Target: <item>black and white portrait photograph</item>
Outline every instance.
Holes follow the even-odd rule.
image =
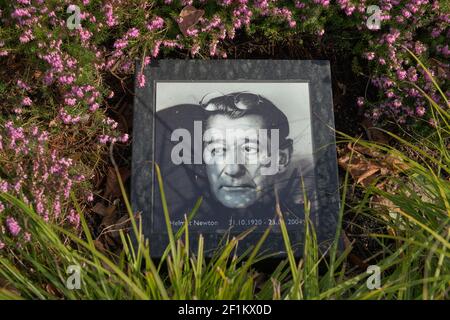
[[[282,250],[283,242],[279,217],[282,216],[292,242],[301,246],[306,217],[314,224],[319,241],[326,242],[334,237],[339,199],[336,156],[334,145],[333,121],[329,64],[319,61],[269,61],[251,60],[219,61],[185,61],[163,60],[145,69],[149,82],[138,90],[135,98],[132,185],[132,203],[142,216],[144,234],[149,237],[154,249],[153,254],[158,255],[167,242],[168,225],[174,233],[187,224],[193,244],[201,233],[205,238],[205,245],[213,252],[221,238],[227,235],[236,235],[253,230],[241,245],[241,249],[253,245],[264,231],[270,228],[269,240],[265,246],[271,250]],[[169,219],[164,215],[164,204],[167,208]],[[156,168],[161,176],[162,187],[156,173]]]
[[[242,231],[252,227],[266,227],[277,224],[275,206],[278,201],[285,217],[288,228],[298,228],[304,219],[304,191],[313,198],[313,162],[310,114],[309,89],[307,82],[190,82],[162,81],[156,83],[155,147],[155,161],[160,167],[173,226],[181,226],[185,216],[200,196],[204,201],[189,226],[192,230],[200,228],[205,232],[230,229]],[[154,215],[163,215],[161,206],[154,201]],[[163,224],[155,227],[164,228]]]

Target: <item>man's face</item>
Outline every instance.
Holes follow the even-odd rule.
[[[225,115],[213,115],[206,121],[206,128],[209,133],[205,138],[205,152],[211,158],[207,161],[206,170],[211,190],[219,202],[230,208],[245,208],[255,203],[272,190],[275,174],[270,175],[262,174],[261,169],[268,165],[268,148],[261,148],[259,129],[265,128],[262,116],[256,115],[245,115],[239,118],[233,119]],[[270,134],[266,142],[270,147]]]

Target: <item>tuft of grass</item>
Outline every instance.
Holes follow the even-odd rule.
[[[13,238],[3,237],[7,250],[0,250],[0,299],[390,299],[448,299],[450,287],[450,161],[449,147],[450,135],[448,100],[447,105],[440,106],[428,97],[436,125],[434,134],[414,144],[397,135],[387,132],[407,153],[391,146],[365,141],[341,134],[343,142],[357,144],[395,157],[404,169],[401,176],[388,178],[388,184],[396,187],[390,192],[373,185],[364,190],[364,197],[359,205],[351,209],[385,226],[389,233],[374,233],[370,235],[379,245],[381,249],[364,262],[378,266],[381,272],[381,287],[371,290],[365,282],[370,275],[364,270],[348,269],[347,257],[352,249],[351,245],[339,252],[337,242],[342,232],[342,222],[345,217],[346,190],[348,186],[348,172],[345,177],[339,223],[334,245],[325,253],[320,251],[313,225],[309,218],[309,203],[305,202],[306,220],[304,226],[305,238],[303,258],[298,261],[294,256],[282,212],[277,207],[277,211],[287,256],[264,281],[259,280],[259,274],[254,265],[265,260],[260,250],[270,231],[266,230],[252,249],[239,256],[235,254],[237,245],[251,230],[233,238],[226,238],[210,260],[205,259],[203,237],[199,236],[198,247],[190,248],[188,222],[176,232],[171,229],[163,182],[158,165],[156,171],[170,243],[158,264],[151,258],[148,241],[143,238],[141,222],[135,218],[119,173],[117,174],[125,205],[132,223],[132,234],[120,230],[123,249],[118,255],[103,250],[92,236],[74,194],[72,200],[80,216],[82,227],[82,236],[45,221],[25,201],[6,193],[0,193],[0,199],[11,204],[26,217],[27,230],[31,235],[32,241],[17,247]],[[67,282],[70,276],[67,271],[72,264],[81,268],[81,287],[75,291],[68,288]],[[186,223],[193,217],[201,204],[200,198],[191,213],[185,217]],[[375,196],[385,199],[383,207],[369,202]],[[319,266],[326,266],[321,273]]]

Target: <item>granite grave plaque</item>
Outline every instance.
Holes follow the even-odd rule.
[[[134,110],[132,180],[132,203],[134,210],[141,213],[145,237],[149,238],[151,255],[159,257],[169,243],[154,163],[160,167],[172,227],[175,232],[185,224],[185,215],[189,215],[198,199],[202,196],[202,204],[189,222],[190,244],[195,251],[199,234],[204,235],[207,254],[211,256],[223,237],[236,235],[253,228],[252,232],[237,247],[241,252],[254,245],[268,227],[273,226],[262,250],[281,254],[285,251],[275,207],[278,203],[284,218],[291,242],[297,255],[301,255],[304,230],[305,196],[311,205],[310,216],[314,224],[319,242],[326,247],[334,238],[339,208],[339,197],[330,70],[329,61],[271,60],[160,60],[144,69],[147,81],[143,88],[136,87]]]

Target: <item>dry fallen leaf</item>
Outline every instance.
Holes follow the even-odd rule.
[[[389,154],[383,159],[383,163],[385,163],[393,169],[397,170],[398,171],[403,171],[411,168],[410,167],[408,164],[407,164],[400,158],[394,155],[390,154]]]
[[[50,284],[46,284],[45,289],[49,294],[53,296],[57,296],[58,294],[58,293],[54,286]]]
[[[109,167],[108,170],[106,185],[104,196],[104,198],[108,199],[111,197],[116,198],[121,196],[121,191],[118,179],[114,167]],[[121,167],[123,168],[119,168],[119,173],[121,177],[122,182],[125,183],[125,181],[129,178],[130,174],[130,170],[126,167]]]
[[[365,172],[357,179],[357,183],[359,183],[365,186],[370,185],[371,182],[375,179],[374,174],[381,170],[378,168],[372,168],[370,169],[369,169]]]
[[[388,144],[390,139],[390,137],[382,131],[375,127],[373,123],[372,123],[370,119],[364,119],[361,124],[366,131],[369,140],[384,144]]]
[[[355,144],[349,143],[347,146],[347,148],[351,151],[352,151],[371,157],[376,158],[380,158],[384,155],[378,151],[370,148]]]
[[[91,209],[93,212],[103,217],[99,228],[102,230],[106,228],[115,224],[118,219],[117,213],[116,206],[114,205],[107,207],[103,205],[103,204],[99,202]]]
[[[350,248],[351,248],[349,252],[348,258],[351,263],[358,266],[363,269],[367,269],[368,265],[367,263],[362,260],[364,259],[362,259],[354,253],[352,252],[353,244],[348,237],[344,231],[343,230],[342,237],[345,249],[347,250]]]
[[[97,250],[103,253],[107,252],[107,250],[103,243],[98,239],[97,239],[95,240],[94,241],[94,245]]]
[[[39,80],[37,79],[41,78],[42,74],[42,72],[38,70],[36,71],[35,71],[33,75],[34,79]]]
[[[178,24],[180,29],[183,34],[183,35],[187,36],[187,30],[191,27],[195,25],[205,13],[205,11],[201,9],[196,9],[195,7],[188,5],[181,10],[179,17]]]
[[[129,228],[131,224],[131,221],[128,215],[125,215],[118,219],[114,225],[112,225],[110,233],[111,237],[117,240],[117,238],[118,240],[120,235],[119,230],[125,230]]]
[[[367,187],[374,179],[376,177],[374,176],[380,169],[379,167],[367,160],[354,154],[351,160],[348,154],[338,159],[338,162],[341,167],[349,172],[353,179],[357,181],[357,183]]]
[[[365,147],[360,145],[350,143],[344,148],[338,150],[339,154],[338,163],[340,167],[349,172],[356,183],[366,187],[372,183],[377,177],[396,176],[400,173],[409,168],[409,166],[399,157],[391,153],[384,153],[374,148]],[[385,186],[385,181],[382,180],[377,183],[377,187],[382,188]]]

